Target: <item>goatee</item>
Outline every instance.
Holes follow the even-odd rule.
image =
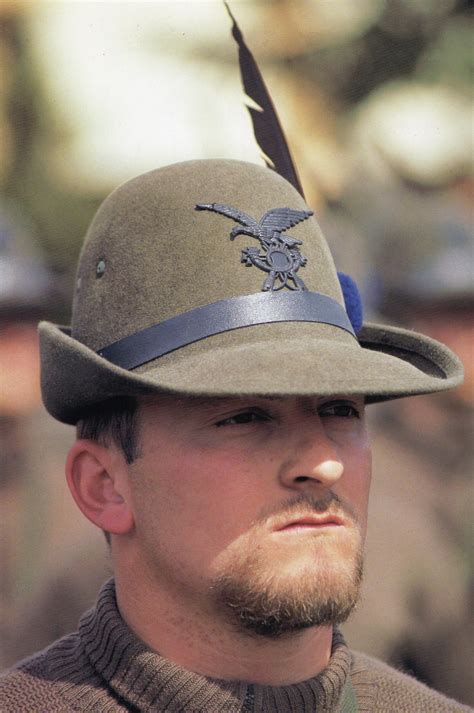
[[[304,505],[307,512],[325,512],[330,506],[353,523],[349,533],[341,537],[338,527],[334,534],[317,534],[314,538],[306,534],[303,544],[305,555],[310,555],[310,561],[292,571],[291,561],[272,562],[269,567],[265,546],[259,546],[259,527],[267,520],[268,514],[260,518],[241,540],[236,542],[217,573],[212,586],[214,599],[229,621],[242,632],[263,637],[276,638],[288,633],[293,633],[312,627],[341,624],[346,620],[357,604],[363,574],[363,545],[361,535],[353,514],[342,502],[339,497],[330,492],[323,499],[317,500],[304,493],[287,505],[282,511],[289,514]]]

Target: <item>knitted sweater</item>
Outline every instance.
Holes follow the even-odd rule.
[[[349,678],[357,698],[359,713],[457,713],[470,710],[438,694],[413,679],[363,655],[350,652],[339,632],[335,633],[330,661],[327,668],[312,679],[294,685],[272,686],[210,679],[184,669],[150,650],[134,636],[121,617],[116,603],[114,582],[110,581],[102,589],[96,607],[82,617],[77,632],[62,638],[43,651],[21,662],[0,677],[0,713],[69,713],[75,711],[86,711],[92,713],[156,712],[193,713],[339,713],[344,686]]]

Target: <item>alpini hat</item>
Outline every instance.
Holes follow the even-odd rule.
[[[190,161],[161,168],[127,182],[104,201],[88,231],[78,267],[71,328],[40,323],[43,401],[51,414],[63,422],[74,423],[93,405],[117,396],[166,392],[189,396],[308,395],[362,394],[368,402],[442,390],[460,384],[463,366],[446,347],[426,337],[405,330],[363,323],[357,288],[348,276],[338,276],[329,249],[303,194],[278,118],[256,63],[228,6],[245,90],[262,111],[249,107],[257,142],[274,170],[242,162],[225,160]]]
[[[372,324],[361,325],[355,294],[345,286],[345,300],[329,249],[313,215],[297,190],[278,174],[264,167],[230,160],[202,160],[171,165],[139,176],[115,190],[102,204],[88,231],[78,267],[71,329],[44,322],[40,325],[43,400],[49,412],[62,422],[75,423],[89,406],[115,396],[168,392],[184,395],[305,395],[362,394],[372,401],[443,390],[461,383],[462,365],[446,346],[411,331]]]

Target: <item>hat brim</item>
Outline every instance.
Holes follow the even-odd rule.
[[[457,386],[463,379],[463,369],[460,361],[447,347],[432,339],[409,330],[367,323],[358,335],[359,341],[339,330],[323,325],[290,324],[286,325],[268,325],[244,340],[240,330],[208,338],[153,361],[132,371],[117,367],[69,335],[69,329],[42,321],[40,328],[43,400],[50,415],[65,423],[74,424],[91,405],[121,395],[135,395],[165,392],[191,396],[304,395],[362,394],[371,402],[445,390]]]

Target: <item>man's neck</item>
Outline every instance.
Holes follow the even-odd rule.
[[[276,686],[297,683],[310,679],[320,673],[328,664],[331,654],[332,626],[315,627],[275,638],[253,635],[238,631],[218,614],[199,606],[193,605],[147,584],[138,587],[127,578],[122,578],[117,572],[116,577],[117,602],[122,617],[134,634],[150,648],[169,660],[189,670],[213,679],[236,680]]]

